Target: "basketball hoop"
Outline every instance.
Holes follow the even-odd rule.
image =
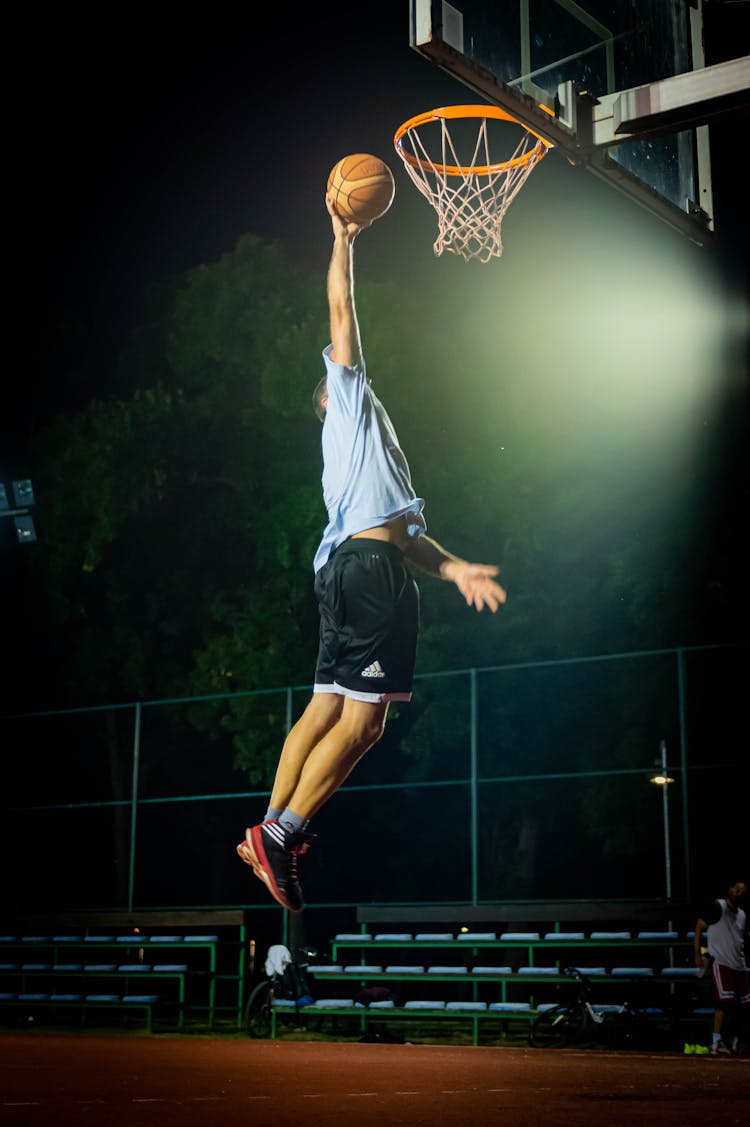
[[[417,188],[434,208],[438,217],[438,235],[433,247],[436,255],[448,251],[469,259],[476,258],[483,263],[502,254],[501,226],[504,215],[534,168],[553,145],[502,108],[489,105],[461,105],[436,109],[408,119],[395,133],[394,144],[407,172]],[[487,125],[490,118],[519,125],[524,132],[510,159],[502,161],[491,160]],[[472,154],[468,163],[462,163],[448,124],[463,119],[478,119],[476,139],[471,138]],[[439,140],[433,137],[432,152],[440,151],[439,157],[429,155],[425,135],[429,124],[438,124],[440,128]]]

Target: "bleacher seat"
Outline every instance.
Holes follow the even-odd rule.
[[[473,1011],[478,1012],[487,1010],[487,1003],[480,1001],[469,1001],[453,1000],[446,1003],[446,1010],[450,1010]]]
[[[477,974],[500,975],[512,974],[512,967],[499,965],[500,966],[476,966],[472,968],[472,973]]]
[[[444,1000],[429,1001],[427,1000],[411,1000],[405,1002],[404,1009],[411,1010],[445,1009],[446,1004]]]
[[[677,931],[642,931],[638,933],[637,938],[643,940],[676,940],[680,937]]]
[[[443,966],[439,965],[427,966],[427,974],[456,975],[463,975],[468,973],[468,967],[457,965],[447,965]]]
[[[522,975],[558,975],[560,972],[557,967],[539,966],[523,966],[518,968],[517,974]]]
[[[630,931],[592,931],[589,938],[596,941],[623,940],[630,940],[632,936]]]
[[[545,941],[580,941],[585,940],[585,934],[582,932],[549,932],[544,935]]]
[[[495,932],[465,932],[458,935],[458,940],[468,942],[479,942],[494,941],[498,938]]]
[[[423,966],[401,965],[388,965],[385,969],[385,974],[412,974],[417,975],[425,973],[425,969]]]
[[[412,933],[377,933],[374,937],[374,941],[401,942],[407,943],[412,941]]]
[[[217,979],[232,979],[238,983],[237,992],[241,990],[243,976],[218,973],[217,961],[219,952],[212,949],[222,941],[218,934],[199,931],[215,922],[210,917],[227,914],[200,911],[201,924],[187,926],[199,934],[178,933],[151,935],[123,928],[112,913],[95,913],[88,925],[65,921],[49,924],[49,934],[43,930],[48,925],[40,920],[26,931],[0,936],[0,955],[17,961],[0,963],[2,992],[17,1001],[19,988],[29,1004],[35,999],[42,1006],[76,1002],[81,1009],[101,998],[122,998],[109,992],[117,989],[116,982],[125,982],[124,989],[145,985],[157,977],[174,980],[168,985],[168,996],[176,1004],[167,1011],[182,1026],[185,1013],[193,1004],[186,988],[192,962],[201,962],[200,973],[209,975],[207,1007],[202,996],[196,1009],[209,1009],[211,1022],[216,1009],[231,1009],[235,1014],[240,1004],[224,1006],[223,988],[217,985]],[[162,994],[129,994],[134,1006],[151,1006]],[[159,958],[174,959],[177,947],[182,948],[176,958],[184,958],[185,962],[158,962]],[[171,926],[184,927],[185,919],[173,920],[163,930]],[[159,952],[158,957],[144,958],[143,949]],[[239,918],[230,921],[244,928],[241,913],[233,913]],[[195,949],[188,960],[186,950],[190,945]],[[79,987],[78,976],[87,983]],[[210,967],[204,965],[210,953]],[[141,929],[149,932],[150,922]]]
[[[349,965],[344,967],[344,974],[370,975],[381,974],[383,969],[381,966],[369,965]]]
[[[331,964],[327,965],[318,965],[308,968],[315,975],[324,974],[343,973],[343,965],[338,965]]]
[[[415,936],[415,941],[426,942],[441,942],[452,941],[454,935],[450,932],[443,932],[441,933],[417,933]]]
[[[644,977],[653,976],[653,968],[625,966],[623,967],[613,967],[610,972],[612,976]]]
[[[335,935],[334,942],[366,942],[372,940],[372,934],[368,933],[339,933]]]
[[[522,943],[540,941],[540,933],[536,932],[506,932],[500,934],[500,940],[507,942],[520,942]]]
[[[519,1013],[524,1012],[531,1012],[531,1007],[529,1002],[495,1002],[489,1004],[489,1010],[495,1012]]]

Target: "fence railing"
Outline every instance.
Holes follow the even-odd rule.
[[[392,707],[384,737],[315,820],[318,843],[305,862],[308,903],[329,906],[383,902],[480,904],[506,900],[673,897],[684,901],[723,876],[717,869],[742,855],[742,820],[728,816],[728,803],[742,767],[737,735],[744,723],[744,648],[720,644],[442,671],[417,677],[412,703]],[[269,906],[265,892],[234,855],[234,843],[264,812],[281,742],[310,697],[310,685],[35,713],[0,718],[3,765],[2,849],[6,904],[111,908]],[[660,788],[649,782],[664,752],[669,782]]]

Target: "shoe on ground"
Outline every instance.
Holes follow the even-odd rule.
[[[695,1044],[693,1048],[695,1055],[709,1055],[710,1051],[708,1046],[700,1044]]]
[[[298,872],[298,858],[307,851],[315,836],[303,831],[289,832],[276,820],[257,825],[246,831],[246,840],[237,846],[237,851],[243,861],[252,865],[256,874],[266,885],[268,890],[280,905],[295,913],[301,911],[304,905]]]
[[[732,1054],[731,1049],[721,1040],[713,1043],[710,1050],[710,1055],[719,1056],[731,1056]]]

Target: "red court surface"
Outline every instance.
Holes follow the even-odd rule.
[[[457,1046],[255,1041],[243,1038],[86,1036],[30,1033],[0,1035],[0,1123],[10,1125],[176,1127],[201,1124],[253,1127],[391,1127],[418,1125],[454,1127],[476,1124],[576,1125],[691,1127],[750,1123],[750,1059],[644,1053]]]

